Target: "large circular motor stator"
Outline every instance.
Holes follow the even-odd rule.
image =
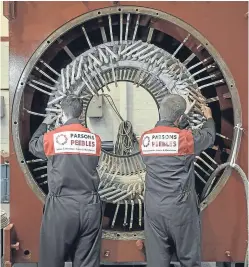
[[[153,105],[156,109],[165,95],[173,93],[180,94],[186,99],[189,107],[194,106],[189,115],[189,124],[193,131],[200,129],[205,121],[200,109],[200,104],[208,104],[212,109],[216,125],[216,137],[215,146],[208,149],[195,159],[196,190],[200,198],[203,193],[215,192],[225,175],[216,180],[210,185],[206,185],[211,173],[222,163],[226,162],[231,154],[236,152],[236,147],[232,146],[234,125],[240,122],[239,112],[234,113],[233,105],[239,105],[233,80],[224,63],[209,42],[190,26],[170,15],[150,9],[134,7],[119,7],[99,10],[86,14],[63,26],[48,37],[31,58],[20,80],[14,102],[13,115],[13,127],[15,148],[28,182],[41,200],[48,193],[46,161],[34,158],[28,151],[28,141],[48,112],[59,116],[51,129],[60,125],[60,103],[67,94],[74,94],[83,99],[84,116],[82,118],[84,124],[94,131],[99,131],[93,125],[88,115],[92,102],[99,99],[112,108],[114,117],[119,119],[121,125],[125,125],[125,120],[112,95],[123,87],[130,86],[130,90],[144,91],[148,96],[142,112],[146,112],[146,106]],[[101,181],[99,191],[102,198],[106,203],[105,215],[111,219],[106,233],[111,237],[116,229],[125,238],[136,238],[143,229],[143,206],[145,167],[136,146],[142,129],[146,130],[154,126],[145,119],[137,126],[133,120],[132,145],[128,150],[117,150],[115,140],[103,140],[101,156],[98,169]],[[156,124],[157,112],[148,109],[146,117],[154,116]],[[22,125],[21,121],[28,122],[28,129]],[[142,100],[137,97],[134,106]],[[137,109],[138,118],[142,109]],[[118,133],[118,127],[113,131]],[[107,124],[112,122],[108,119]]]

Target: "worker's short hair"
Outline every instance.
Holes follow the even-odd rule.
[[[83,109],[83,102],[81,99],[74,95],[68,95],[62,100],[61,104],[61,108],[64,113],[67,117],[74,118],[78,118],[81,116]]]
[[[160,104],[159,115],[160,113],[160,120],[165,120],[170,122],[174,122],[181,117],[184,113],[187,105],[185,100],[182,96],[175,94],[167,94],[163,99]]]

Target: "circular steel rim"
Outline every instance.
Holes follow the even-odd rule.
[[[235,82],[231,73],[221,56],[212,45],[208,42],[206,38],[202,35],[194,28],[180,19],[174,16],[161,11],[143,7],[129,6],[124,6],[120,7],[110,7],[92,11],[75,18],[65,24],[55,31],[46,39],[43,42],[36,50],[28,61],[20,78],[14,96],[13,106],[18,107],[14,109],[12,107],[12,131],[15,150],[18,156],[20,166],[25,176],[26,181],[34,192],[43,203],[45,199],[45,195],[35,181],[32,176],[26,163],[25,162],[23,153],[21,147],[19,135],[19,123],[18,125],[20,110],[20,105],[26,82],[34,66],[37,62],[41,54],[58,38],[64,33],[81,24],[95,17],[95,18],[107,15],[118,14],[124,12],[132,12],[135,14],[143,14],[147,15],[171,22],[173,24],[185,30],[198,40],[209,53],[217,64],[224,77],[231,95],[234,114],[234,125],[240,124],[242,120],[241,107],[239,97]],[[226,183],[231,173],[231,169],[227,168],[220,178],[218,183],[201,205],[201,210],[208,206],[216,197]],[[229,161],[233,152],[235,154],[237,158],[239,146],[235,147],[234,138],[233,138],[231,150],[232,152],[229,156],[228,161]]]

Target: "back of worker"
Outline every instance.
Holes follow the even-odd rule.
[[[201,257],[200,226],[200,222],[197,196],[195,190],[194,159],[200,152],[213,145],[215,138],[215,126],[212,118],[211,111],[208,107],[202,107],[207,120],[202,129],[194,134],[188,130],[182,130],[178,128],[179,122],[186,109],[186,102],[180,95],[167,95],[163,100],[160,106],[160,120],[153,129],[144,133],[141,138],[140,145],[141,152],[146,168],[145,219],[145,234],[147,262],[147,267],[169,267],[173,252],[175,253],[182,267],[195,267],[200,266]]]
[[[100,265],[101,220],[102,216],[101,202],[97,191],[99,183],[99,177],[97,171],[97,167],[101,150],[101,141],[98,135],[93,134],[86,128],[82,126],[78,118],[82,114],[83,106],[82,101],[75,96],[69,95],[61,103],[63,126],[47,133],[47,125],[52,123],[56,117],[48,116],[34,134],[29,144],[30,152],[36,156],[43,159],[47,159],[47,167],[49,192],[46,200],[41,229],[39,267],[59,267],[63,266],[66,259],[71,258],[74,267],[84,267],[82,266],[96,267]]]

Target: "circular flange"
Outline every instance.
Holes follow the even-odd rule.
[[[241,113],[240,104],[235,82],[230,72],[222,58],[212,45],[194,28],[181,20],[171,15],[159,11],[146,8],[128,6],[120,8],[112,7],[90,12],[74,19],[64,25],[52,34],[43,42],[30,59],[25,68],[19,81],[15,94],[13,103],[14,109],[12,107],[12,130],[15,148],[20,164],[28,183],[39,198],[43,201],[45,196],[44,194],[37,184],[29,170],[29,169],[25,161],[20,142],[19,132],[20,128],[18,121],[19,121],[21,110],[21,99],[30,74],[42,54],[61,36],[66,32],[78,25],[80,25],[92,19],[106,15],[111,15],[121,13],[128,13],[148,15],[159,19],[167,21],[183,29],[200,42],[206,49],[215,61],[223,75],[224,78],[228,86],[231,96],[234,109],[234,121],[235,125],[241,123]],[[206,207],[218,194],[226,182],[231,172],[227,169],[223,174],[215,188],[202,204],[202,209]],[[237,155],[239,146],[235,147],[233,142],[231,151]],[[230,160],[231,154],[229,158]]]

